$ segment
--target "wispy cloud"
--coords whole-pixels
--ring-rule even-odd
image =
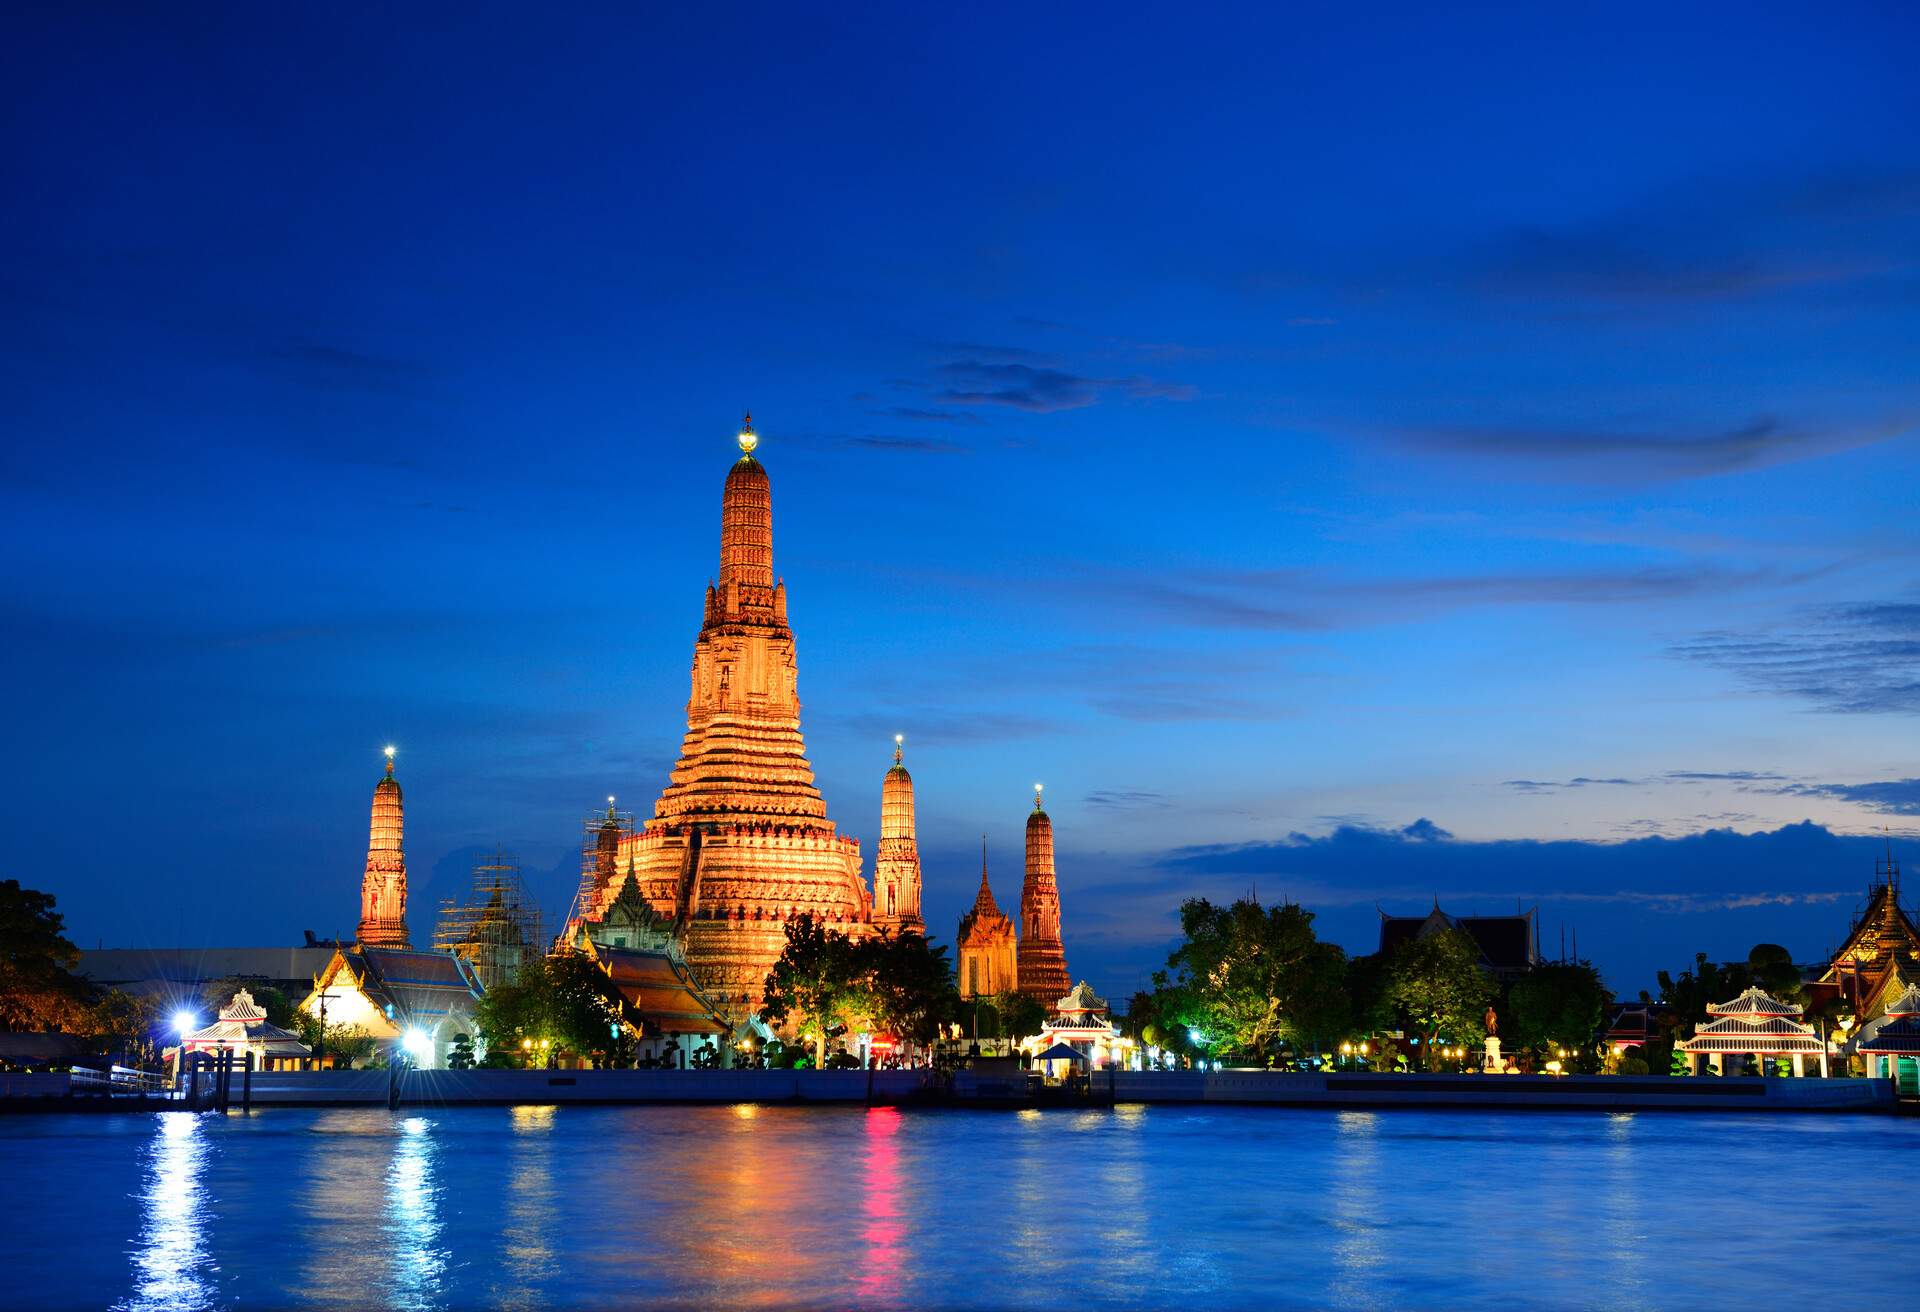
[[[1122,811],[1144,809],[1164,809],[1171,804],[1163,793],[1151,791],[1117,789],[1095,791],[1084,797],[1085,804],[1093,808],[1111,811]]]
[[[1877,813],[1907,816],[1920,816],[1920,777],[1895,780],[1859,783],[1788,783],[1778,787],[1759,790],[1779,795],[1823,798],[1851,803]]]
[[[1845,713],[1920,713],[1920,604],[1903,601],[1844,605],[1815,611],[1795,626],[1760,632],[1716,631],[1670,648],[1673,656],[1726,670],[1755,690],[1803,699],[1822,711]]]
[[[1002,405],[1039,414],[1088,407],[1113,394],[1130,399],[1190,400],[1195,393],[1192,387],[1142,376],[1098,377],[1076,374],[1060,368],[1015,362],[992,362],[974,358],[945,364],[936,371],[941,381],[936,398],[943,403],[963,405]]]
[[[1765,415],[1730,426],[1697,428],[1677,422],[1666,428],[1571,424],[1542,425],[1438,424],[1404,426],[1388,435],[1397,442],[1423,452],[1498,462],[1509,467],[1521,466],[1554,479],[1608,484],[1668,481],[1734,473],[1880,443],[1916,432],[1915,416],[1902,414],[1868,422],[1793,423]]]
[[[422,362],[379,354],[308,339],[296,339],[283,344],[269,352],[272,359],[292,372],[299,381],[324,389],[353,389],[388,393],[411,392],[432,376],[433,371]]]
[[[1502,786],[1522,793],[1542,793],[1583,788],[1593,786],[1632,786],[1645,781],[1623,778],[1602,778],[1576,777],[1565,781],[1548,781],[1521,779],[1503,781]]]
[[[922,407],[892,406],[873,412],[877,415],[911,421],[975,425],[983,424],[985,420],[975,412],[941,410]]]
[[[877,435],[846,438],[844,444],[852,447],[883,451],[930,454],[967,454],[971,449],[963,444],[943,440]]]

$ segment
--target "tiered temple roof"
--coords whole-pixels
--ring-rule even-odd
[[[1713,1019],[1697,1028],[1694,1036],[1677,1044],[1682,1052],[1710,1054],[1819,1054],[1824,1051],[1823,1042],[1811,1027],[1792,1018],[1802,1015],[1801,1006],[1781,1002],[1753,986],[1729,1003],[1709,1005],[1707,1009]]]
[[[1426,916],[1396,916],[1380,912],[1379,952],[1385,955],[1407,942],[1453,928],[1466,934],[1481,951],[1483,968],[1498,978],[1511,979],[1524,974],[1538,963],[1536,908],[1510,915],[1480,916],[1454,916],[1442,911],[1437,902]]]
[[[1856,1050],[1863,1055],[1884,1056],[1920,1056],[1920,986],[1909,985],[1901,995],[1889,1003],[1882,1018],[1864,1029],[1856,1045]]]
[[[312,1050],[293,1033],[267,1022],[265,1010],[257,1005],[250,991],[244,989],[235,993],[229,1004],[222,1008],[216,1021],[182,1037],[180,1048],[187,1052],[229,1049],[237,1053],[252,1052],[262,1064],[303,1060],[312,1056]]]
[[[990,888],[985,840],[983,835],[980,886],[973,907],[960,919],[956,939],[956,966],[960,993],[963,998],[992,995],[1014,990],[1017,983],[1017,926],[998,906]]]
[[[1920,928],[1900,903],[1899,864],[1890,852],[1878,863],[1866,904],[1816,986],[1826,996],[1839,995],[1856,1015],[1870,1019],[1880,1014],[1911,985],[1920,984]]]
[[[880,838],[876,847],[873,885],[874,923],[892,930],[924,933],[924,921],[921,915],[921,869],[917,851],[914,790],[911,776],[903,764],[903,738],[897,734],[893,763],[883,778]]]

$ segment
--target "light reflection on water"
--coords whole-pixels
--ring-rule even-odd
[[[1713,1305],[1724,1293],[1715,1273],[1736,1265],[1752,1288],[1790,1288],[1811,1269],[1833,1274],[1863,1303],[1898,1306],[1910,1293],[1832,1179],[1850,1169],[1903,1162],[1920,1149],[1920,1120],[1885,1118],[1293,1111],[1192,1107],[1022,1114],[768,1107],[277,1110],[232,1116],[0,1117],[0,1190],[10,1199],[8,1307],[726,1307],[1453,1306]],[[1894,1169],[1877,1173],[1876,1208],[1900,1216],[1920,1205],[1920,1179]],[[1718,1266],[1694,1261],[1709,1226]],[[1712,1224],[1735,1206],[1741,1225]]]
[[[156,1128],[148,1151],[148,1181],[143,1197],[144,1217],[138,1244],[132,1255],[136,1282],[133,1296],[116,1305],[127,1310],[213,1308],[217,1299],[216,1272],[206,1247],[205,1230],[208,1223],[208,1200],[201,1174],[210,1150],[200,1114],[185,1112],[156,1113]]]

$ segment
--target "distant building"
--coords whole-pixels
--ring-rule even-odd
[[[960,997],[965,998],[987,997],[1016,990],[1018,930],[1013,920],[999,909],[990,888],[985,845],[983,837],[981,881],[975,903],[958,924],[956,964]]]
[[[199,1007],[206,984],[229,979],[259,987],[273,987],[296,1001],[310,991],[314,977],[335,953],[336,943],[316,939],[309,933],[304,946],[129,948],[83,950],[77,972],[101,988],[112,988],[150,999],[168,1009],[184,1006]]]
[[[1082,981],[1064,996],[1052,1000],[1051,1015],[1038,1036],[1025,1041],[1020,1047],[1031,1055],[1038,1056],[1064,1046],[1076,1053],[1076,1058],[1054,1057],[1049,1062],[1070,1061],[1095,1069],[1129,1066],[1135,1045],[1109,1019],[1107,1001],[1097,996],[1087,982]]]
[[[1453,929],[1464,932],[1480,949],[1482,967],[1503,983],[1524,975],[1542,960],[1537,947],[1537,907],[1512,915],[1478,916],[1453,916],[1444,912],[1436,901],[1431,912],[1421,917],[1395,916],[1380,911],[1379,952],[1385,956],[1406,943]]]

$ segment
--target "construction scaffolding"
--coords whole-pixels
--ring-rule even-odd
[[[470,962],[483,986],[489,988],[516,980],[523,965],[544,953],[545,938],[544,916],[524,884],[519,865],[508,853],[496,852],[492,858],[474,866],[471,893],[464,899],[448,898],[441,903],[433,940],[435,950],[452,953]]]
[[[621,840],[636,831],[633,812],[616,809],[614,797],[609,796],[605,811],[588,814],[583,821],[580,880],[561,934],[555,945],[557,950],[573,946],[581,924],[587,919],[596,917],[605,900],[613,895],[618,848]]]

